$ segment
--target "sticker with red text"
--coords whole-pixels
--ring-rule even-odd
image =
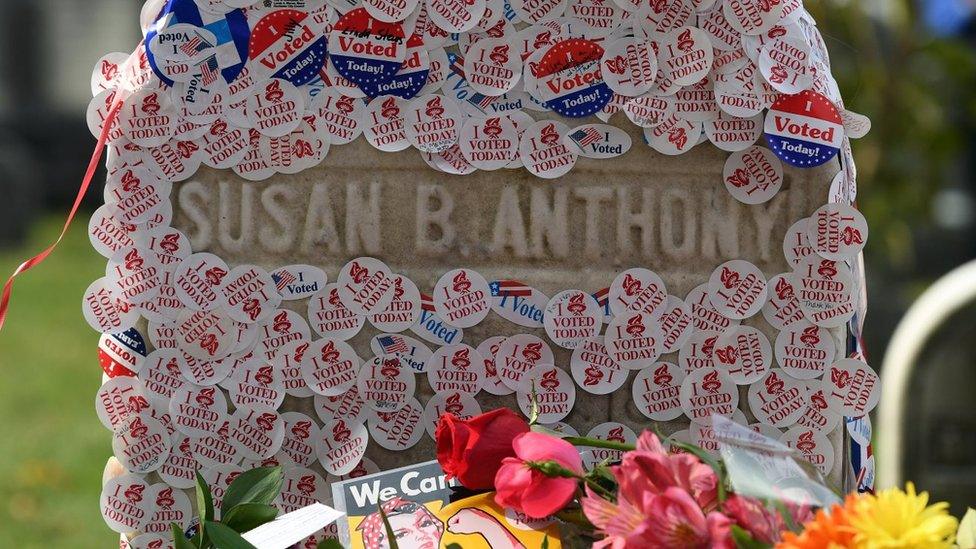
[[[228,397],[235,408],[259,409],[263,408],[276,409],[280,407],[286,394],[284,385],[282,372],[275,369],[272,365],[252,356],[235,367],[226,381],[221,385],[228,389]]]
[[[344,266],[340,272],[336,283],[339,299],[351,311],[360,315],[367,315],[385,310],[394,297],[395,284],[393,276],[389,268],[382,262],[373,258],[363,257],[351,261]]]
[[[807,225],[807,237],[815,252],[824,258],[840,261],[854,260],[863,249],[868,237],[868,225],[863,215],[854,207],[839,203],[831,203],[821,207],[809,217]]]
[[[630,97],[635,97],[650,91],[654,84],[658,70],[657,57],[653,46],[651,42],[630,37],[618,39],[606,45],[601,61],[603,78],[607,85],[616,93]]]
[[[749,387],[748,396],[749,407],[755,417],[762,423],[778,428],[785,428],[795,424],[804,413],[807,406],[807,388],[805,383],[788,375],[778,368],[774,368],[759,382],[753,384]]]
[[[327,39],[322,34],[322,29],[306,11],[295,9],[280,9],[263,16],[251,29],[249,49],[250,64],[259,79],[270,77],[280,78],[288,81],[297,86],[311,82],[318,74],[326,61]]]
[[[845,417],[861,417],[872,411],[876,407],[881,396],[880,378],[867,364],[858,360],[846,358],[837,361],[829,367],[823,378],[821,387],[830,410]]]
[[[318,459],[327,473],[338,476],[346,474],[356,467],[364,457],[369,439],[369,433],[365,424],[361,423],[350,423],[342,419],[336,419],[323,427],[316,449]]]
[[[486,318],[491,309],[491,293],[487,281],[478,273],[469,269],[457,269],[444,274],[435,285],[433,294],[435,310],[440,317],[449,325],[460,328],[468,328],[476,325]]]
[[[482,357],[484,361],[486,374],[483,389],[490,394],[500,396],[511,394],[515,390],[504,383],[500,376],[499,368],[500,364],[497,360],[497,354],[501,347],[507,338],[503,336],[493,336],[486,339],[478,346],[476,350]]]
[[[713,365],[727,373],[738,385],[745,385],[752,384],[761,379],[772,368],[773,356],[770,344],[766,336],[756,328],[749,326],[740,326],[731,328],[725,332],[716,340],[713,350]]]
[[[435,153],[445,151],[457,143],[463,119],[458,103],[451,97],[435,94],[430,94],[414,98],[408,103],[405,114],[405,126],[406,136],[411,145],[423,152]]]
[[[464,74],[465,80],[472,89],[485,95],[492,97],[500,96],[513,89],[522,76],[523,68],[522,59],[512,47],[509,41],[502,38],[485,38],[476,42],[469,47],[464,58]]]
[[[281,416],[273,409],[256,407],[251,409],[239,408],[230,419],[230,440],[238,449],[244,459],[259,460],[269,458],[279,451],[283,442],[285,434],[285,426]]]
[[[748,149],[734,153],[727,159],[723,172],[723,180],[728,191],[738,201],[747,204],[761,204],[771,200],[781,188],[783,181],[783,171],[781,161],[770,151],[762,147],[754,146]]]
[[[520,334],[509,337],[501,342],[495,356],[495,363],[501,382],[511,390],[517,390],[524,376],[539,364],[554,364],[554,357],[551,349],[548,344],[539,337],[529,334]]]
[[[169,141],[173,136],[177,122],[177,111],[168,94],[152,89],[143,89],[130,95],[125,101],[123,106],[118,115],[118,124],[122,134],[135,144],[144,147],[157,147]]]
[[[578,158],[578,154],[569,149],[563,141],[563,136],[568,133],[570,127],[558,121],[541,120],[528,127],[522,135],[519,151],[520,157],[526,169],[535,176],[546,179],[554,179],[566,174],[572,169]]]
[[[694,331],[694,319],[691,311],[691,307],[682,300],[674,296],[669,296],[663,308],[664,312],[657,321],[662,339],[661,353],[666,354],[676,351],[682,347]]]
[[[608,325],[606,335],[606,349],[611,359],[625,369],[636,370],[649,366],[657,360],[661,353],[662,342],[663,338],[656,321],[651,315],[641,311],[627,311],[615,316],[612,322]]]
[[[518,403],[521,411],[526,417],[530,417],[533,411],[533,393],[538,413],[538,422],[544,424],[559,422],[569,414],[575,404],[576,396],[575,386],[569,373],[558,367],[548,364],[540,364],[524,376],[516,392]]]
[[[196,311],[186,310],[177,318],[176,327],[181,349],[189,355],[202,360],[215,360],[225,357],[234,351],[234,347],[237,343],[238,332],[231,318],[223,310],[213,311]]]
[[[680,388],[686,376],[685,372],[675,364],[667,362],[658,362],[638,372],[634,380],[632,388],[632,397],[637,408],[643,415],[655,421],[669,421],[679,418],[683,413],[680,396]]]
[[[297,129],[301,123],[305,108],[305,94],[288,81],[274,78],[256,87],[255,92],[247,99],[247,119],[254,128],[263,135],[271,137],[283,137]]]
[[[259,355],[265,360],[270,362],[274,359],[280,349],[296,341],[311,341],[311,331],[303,316],[297,312],[286,309],[280,309],[274,313],[270,319],[258,326],[257,342],[254,348],[254,353]]]
[[[357,384],[359,392],[369,409],[378,412],[394,412],[402,408],[410,398],[414,395],[416,387],[416,380],[412,369],[396,356],[389,355],[382,357],[376,357],[363,365],[358,375]]]
[[[436,393],[428,402],[423,413],[424,426],[427,433],[431,438],[436,440],[435,436],[438,422],[442,415],[449,414],[460,420],[465,421],[481,414],[482,410],[477,400],[472,396],[457,392]]]
[[[101,333],[116,333],[127,329],[133,326],[139,318],[138,309],[132,304],[121,297],[114,284],[106,276],[92,283],[86,290],[84,294],[82,308],[85,319],[93,329]]]
[[[435,393],[458,393],[468,396],[475,396],[481,390],[486,376],[484,358],[473,348],[464,344],[459,344],[440,347],[428,360],[426,372],[429,384]]]
[[[804,259],[796,268],[792,276],[797,299],[807,320],[819,326],[833,328],[842,326],[855,315],[856,309],[854,298],[854,279],[850,268],[844,263],[826,259],[814,254]]]
[[[175,268],[173,280],[177,295],[186,306],[194,310],[203,311],[213,310],[222,304],[219,291],[229,271],[227,264],[216,255],[209,253],[195,253],[186,258]]]
[[[520,143],[518,132],[514,123],[507,117],[497,117],[485,118],[473,117],[468,119],[463,125],[460,132],[458,145],[463,156],[471,165],[478,169],[489,171],[500,169],[507,166],[517,157]]]
[[[619,315],[628,311],[641,311],[656,319],[663,315],[668,296],[664,282],[656,273],[644,268],[632,268],[617,275],[610,287],[609,299],[611,309],[614,315]]]
[[[527,0],[513,0],[510,5],[519,19],[526,23],[533,24],[552,20],[562,16],[567,6],[567,0],[543,0],[539,1]]]
[[[713,271],[708,283],[708,292],[711,303],[720,314],[732,319],[746,319],[758,313],[766,302],[767,294],[767,282],[763,273],[754,265],[744,260],[732,260],[721,265]]]
[[[622,444],[635,444],[638,436],[628,427],[618,422],[605,422],[594,427],[586,433],[587,438]],[[623,454],[623,450],[579,446],[583,459],[584,467],[592,468],[601,463],[616,463],[620,461]]]
[[[710,425],[712,416],[716,415],[730,418],[737,409],[739,397],[737,385],[728,375],[716,368],[710,367],[697,370],[689,373],[682,383],[679,395],[684,413],[695,423],[702,425]]]
[[[340,340],[331,338],[324,338],[311,343],[303,354],[301,364],[301,375],[312,391],[317,394],[329,397],[342,395],[356,385],[361,363],[360,359],[352,347]]]
[[[735,117],[723,112],[717,117],[704,123],[704,129],[707,137],[718,148],[728,152],[734,152],[744,150],[752,146],[761,136],[763,132],[762,113],[751,117],[741,118]]]
[[[364,133],[368,142],[374,147],[382,151],[393,152],[403,150],[411,146],[407,138],[405,128],[405,114],[408,102],[398,97],[390,95],[378,97],[370,101],[363,116],[364,126]]]
[[[313,295],[308,301],[308,318],[314,331],[321,336],[345,341],[350,339],[360,332],[365,322],[365,315],[355,313],[347,307],[340,298],[338,285],[334,283],[325,285],[322,291]]]
[[[142,530],[151,517],[150,513],[154,502],[148,499],[150,484],[141,476],[133,474],[123,474],[107,482],[102,489],[100,499],[100,507],[102,516],[109,528],[116,532],[123,533],[130,533]]]
[[[695,84],[707,76],[713,62],[713,46],[708,34],[704,31],[695,27],[686,26],[673,29],[661,38],[661,64],[668,77],[675,85],[682,86]]]
[[[601,64],[604,51],[600,45],[589,40],[575,38],[555,43],[542,57],[537,65],[529,64],[531,75],[538,83],[538,94],[548,108],[564,116],[575,118],[585,117],[600,111],[612,98],[613,92],[604,81]]]
[[[570,370],[573,378],[579,387],[591,394],[609,394],[622,387],[627,380],[628,374],[609,354],[603,338],[596,336],[585,340],[573,352],[570,362]]]
[[[368,417],[368,427],[371,439],[385,449],[393,451],[403,451],[416,445],[422,437],[425,431],[425,409],[416,398],[410,398],[406,404],[399,410],[395,412],[369,412]],[[431,399],[437,399],[436,395]]]
[[[313,419],[302,413],[293,411],[280,414],[284,425],[284,437],[277,456],[299,467],[309,467],[316,460],[315,446],[320,436],[320,429]]]
[[[420,315],[420,293],[416,286],[410,279],[394,273],[394,295],[393,299],[384,311],[375,313],[369,317],[369,322],[380,331],[395,333],[405,331],[416,322]]]
[[[177,430],[191,437],[204,437],[216,432],[218,428],[227,418],[227,402],[222,392],[216,387],[202,387],[186,384],[174,393],[169,405],[170,416]]]
[[[739,33],[747,35],[758,35],[768,30],[779,22],[783,17],[785,3],[767,0],[724,0],[724,13],[727,20]]]
[[[806,320],[796,296],[792,273],[784,273],[772,277],[769,281],[769,298],[762,310],[763,316],[770,325],[781,331]]]
[[[252,265],[241,265],[232,270],[224,280],[221,291],[223,295],[224,303],[231,318],[240,322],[249,323],[261,322],[267,319],[277,308],[281,301],[281,297],[276,288],[276,283],[269,273],[262,268]]]
[[[806,380],[819,378],[833,362],[836,351],[836,346],[827,329],[812,324],[806,321],[801,321],[780,332],[775,341],[775,354],[776,360],[784,372],[795,378]]]
[[[706,331],[695,331],[688,339],[684,345],[679,349],[678,360],[678,364],[686,374],[701,369],[714,367],[713,357],[715,344],[720,334]]]
[[[113,431],[117,431],[130,416],[136,415],[150,406],[141,383],[135,377],[118,377],[107,381],[99,388],[95,400],[96,414],[103,425]]]
[[[196,358],[184,352],[180,358],[179,365],[182,376],[191,383],[202,386],[210,386],[215,385],[223,381],[229,374],[235,362],[232,357],[228,357],[214,360],[205,360]]]
[[[487,5],[486,0],[427,0],[428,14],[432,24],[428,26],[428,34],[434,28],[451,33],[458,33],[467,31],[475,27],[483,16]]]
[[[830,440],[823,434],[815,430],[800,426],[794,426],[780,437],[779,442],[783,443],[799,452],[801,458],[815,466],[822,474],[826,475],[833,469],[834,461],[834,450]]]
[[[770,107],[765,120],[765,133],[771,149],[780,159],[791,165],[804,168],[819,166],[834,158],[840,150],[844,135],[843,121],[835,105],[825,96],[815,91],[807,90],[794,95],[782,96]]]
[[[384,22],[373,18],[365,8],[357,8],[346,13],[335,23],[329,36],[328,48],[332,65],[341,76],[359,85],[380,83],[391,79],[401,68],[406,55],[406,38],[403,27],[399,22]]]
[[[552,340],[561,347],[569,349],[574,349],[581,344],[583,340],[598,335],[602,327],[603,321],[603,310],[594,298],[589,294],[580,290],[565,290],[551,299],[545,310],[543,322],[547,333]]]

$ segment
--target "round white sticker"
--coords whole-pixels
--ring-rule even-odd
[[[639,411],[647,417],[655,421],[671,421],[681,416],[683,412],[680,396],[680,388],[686,376],[685,372],[675,364],[666,362],[658,362],[638,372],[634,380],[632,388],[632,394],[634,402]]]
[[[854,298],[854,280],[850,268],[844,263],[822,258],[818,255],[813,255],[804,259],[796,268],[792,277],[797,299],[807,319],[818,326],[833,328],[842,326],[855,315],[856,309]]]
[[[503,344],[507,338],[503,336],[493,336],[486,339],[477,347],[477,351],[483,358],[486,372],[483,390],[493,395],[502,396],[513,393],[515,389],[509,387],[500,376],[499,369],[500,364],[497,360],[497,354]]]
[[[651,315],[641,311],[628,311],[617,315],[609,325],[606,334],[606,349],[611,359],[625,369],[636,370],[649,366],[657,360],[661,353],[663,342],[663,336],[657,323]]]
[[[827,330],[806,321],[801,321],[780,332],[776,339],[775,346],[775,353],[776,361],[785,372],[795,378],[804,380],[818,378],[823,374],[834,359],[836,347]]]
[[[349,262],[341,269],[337,281],[338,296],[343,304],[350,310],[357,314],[366,315],[385,310],[393,299],[395,286],[391,270],[382,262],[374,258],[364,257]]]
[[[588,393],[600,395],[612,393],[621,387],[627,381],[628,373],[609,355],[603,337],[596,336],[585,340],[573,352],[570,363],[570,370],[573,378],[579,387]]]
[[[285,434],[285,425],[280,415],[274,409],[256,407],[251,409],[239,408],[230,419],[230,440],[245,459],[257,460],[269,458],[279,451],[283,442]]]
[[[769,298],[762,310],[763,315],[767,322],[776,329],[783,330],[806,320],[796,296],[792,273],[783,273],[770,278],[768,285],[769,289]]]
[[[783,171],[781,161],[769,150],[762,147],[754,146],[745,150],[734,153],[727,159],[723,173],[723,178],[726,188],[735,199],[746,204],[761,204],[769,201],[780,190],[783,180]]]
[[[301,365],[301,372],[303,378],[314,393],[328,397],[341,395],[356,385],[361,363],[360,359],[352,347],[340,340],[329,338],[313,341],[303,355]]]
[[[469,328],[476,325],[486,318],[491,309],[491,294],[487,281],[478,273],[469,269],[457,269],[444,274],[435,285],[434,292],[434,304],[436,312],[447,323],[458,328]]]
[[[323,286],[323,290],[310,297],[308,304],[308,318],[314,331],[324,337],[328,337],[346,341],[357,335],[361,330],[365,321],[365,316],[354,312],[348,308],[340,298],[338,284],[334,283]]]
[[[766,302],[767,294],[767,282],[763,273],[754,265],[744,260],[734,260],[722,264],[713,271],[708,283],[709,298],[712,304],[719,313],[731,319],[746,319],[758,313]]]
[[[519,334],[507,338],[499,344],[499,348],[495,354],[495,362],[501,382],[507,387],[513,391],[518,389],[524,376],[539,364],[553,364],[555,361],[553,353],[549,345],[539,337],[529,334]]]
[[[808,241],[812,246],[816,253],[825,258],[840,261],[853,260],[864,249],[868,236],[868,225],[862,214],[854,208],[845,204],[834,203],[824,205],[811,215],[807,224],[807,231]]]
[[[599,334],[603,323],[603,312],[601,307],[591,295],[581,290],[565,290],[551,299],[544,312],[543,323],[547,333],[551,340],[561,347],[574,350],[584,340]]]
[[[578,155],[568,148],[563,141],[563,137],[569,130],[568,126],[559,121],[541,120],[528,127],[522,135],[519,151],[520,156],[527,170],[538,177],[546,179],[554,179],[566,174],[571,170],[577,161]]]
[[[429,400],[424,410],[424,426],[428,435],[436,440],[435,435],[439,419],[445,414],[450,414],[460,420],[465,421],[481,414],[482,410],[475,397],[457,392],[437,393]]]
[[[106,523],[113,531],[121,533],[130,533],[142,530],[151,517],[151,510],[154,502],[147,498],[150,486],[143,477],[133,474],[125,474],[108,481],[102,489],[100,500],[101,513]]]
[[[830,410],[845,417],[861,417],[872,411],[876,406],[881,396],[880,380],[877,374],[865,363],[855,359],[845,358],[832,364],[822,379],[822,390]]]
[[[200,387],[187,383],[174,393],[169,405],[170,416],[177,430],[191,437],[204,437],[215,432],[218,428],[227,418],[227,403],[223,393],[216,387]]]
[[[691,311],[691,307],[682,300],[674,296],[668,296],[667,302],[663,308],[664,312],[658,320],[658,324],[662,337],[662,345],[661,350],[662,354],[671,353],[681,348],[691,336],[694,331],[694,319]]]
[[[782,370],[774,368],[759,382],[753,384],[749,387],[748,396],[749,407],[755,417],[762,423],[779,428],[783,428],[793,425],[803,415],[807,405],[807,389],[804,383],[785,374]]]
[[[682,383],[680,391],[680,398],[683,411],[693,422],[702,425],[710,425],[713,414],[730,418],[737,409],[739,397],[738,389],[735,383],[726,373],[712,367],[697,370],[689,373]]]
[[[479,169],[489,171],[505,168],[518,155],[519,143],[519,135],[515,125],[507,116],[487,118],[473,117],[468,119],[462,126],[459,139],[459,148],[464,157],[470,164]]]
[[[416,285],[408,278],[398,274],[393,274],[394,294],[393,299],[384,311],[375,313],[369,316],[370,323],[380,331],[394,333],[405,331],[419,319],[421,310],[420,293]]]
[[[627,311],[641,311],[656,319],[664,313],[668,295],[665,285],[661,277],[652,271],[642,268],[631,268],[617,275],[610,287],[609,300],[610,306],[614,315],[619,315]]]
[[[414,394],[416,387],[416,379],[411,368],[398,358],[392,355],[382,357],[376,357],[364,364],[360,371],[357,382],[359,392],[369,408],[376,412],[390,413],[401,409]]]
[[[799,451],[801,457],[816,467],[822,474],[826,475],[833,469],[834,461],[834,450],[830,441],[825,435],[815,430],[800,426],[794,426],[780,437],[779,442]]]
[[[527,417],[531,417],[533,409],[533,393],[535,397],[535,404],[538,414],[538,422],[544,424],[554,423],[562,420],[569,414],[575,404],[576,390],[569,373],[558,367],[548,364],[540,364],[524,376],[517,391],[517,400],[522,413]]]
[[[770,344],[766,336],[756,328],[749,326],[738,326],[725,331],[716,341],[713,350],[713,365],[727,373],[738,385],[746,385],[755,383],[768,373],[772,366],[773,357]]]
[[[146,412],[130,416],[123,421],[113,436],[113,453],[122,465],[131,473],[144,474],[154,471],[160,468],[169,454],[171,441],[169,434],[165,426]]]
[[[448,149],[458,142],[459,133],[463,118],[458,103],[451,97],[435,94],[430,94],[418,97],[409,102],[406,111],[405,129],[407,138],[411,145],[424,152],[440,152]]]
[[[318,459],[327,473],[337,476],[347,474],[359,464],[365,454],[369,439],[369,435],[366,425],[361,423],[349,423],[342,419],[336,419],[323,427],[316,448]]]
[[[426,422],[425,410],[416,398],[412,398],[397,412],[369,413],[368,427],[372,440],[387,450],[396,451],[403,451],[416,445],[420,440],[425,432]]]

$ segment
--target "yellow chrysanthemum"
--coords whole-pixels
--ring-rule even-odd
[[[848,517],[849,525],[854,531],[854,540],[858,548],[871,549],[903,548],[908,549],[938,549],[951,547],[958,524],[956,519],[948,514],[948,504],[944,502],[928,505],[928,493],[916,494],[914,484],[908,483],[907,490],[893,489],[881,491],[875,496],[868,496],[857,499]]]

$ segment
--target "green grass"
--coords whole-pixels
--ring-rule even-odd
[[[102,468],[111,451],[110,433],[100,425],[94,410],[94,395],[102,378],[97,359],[97,335],[81,316],[80,298],[88,284],[103,275],[105,260],[90,247],[85,230],[88,214],[80,215],[68,236],[46,262],[18,278],[5,327],[0,333],[0,484],[0,547],[32,548],[37,547],[94,548],[117,547],[118,539],[104,524],[98,506]],[[0,249],[0,285],[22,260],[41,250],[58,235],[62,219],[48,216],[34,225],[28,244],[12,249]]]

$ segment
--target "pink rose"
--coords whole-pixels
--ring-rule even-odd
[[[538,466],[550,462],[578,475],[583,475],[582,460],[574,446],[558,438],[536,432],[528,432],[518,435],[513,442],[513,448],[517,457],[507,457],[502,461],[502,465],[495,477],[496,501],[499,505],[522,512],[532,518],[543,518],[553,514],[564,508],[572,499],[578,488],[578,481],[573,478],[547,476]]]

